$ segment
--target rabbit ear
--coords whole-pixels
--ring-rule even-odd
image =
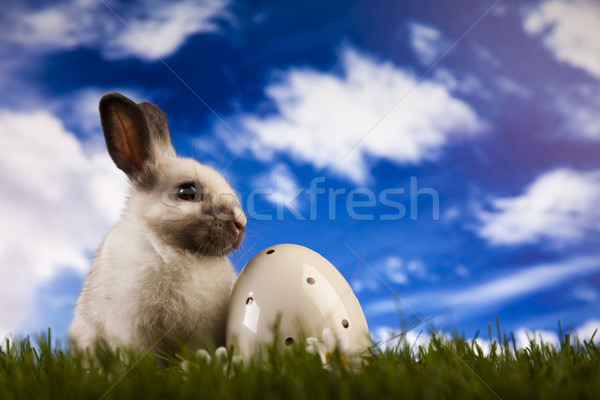
[[[151,177],[150,168],[157,158],[166,153],[174,152],[170,142],[166,119],[163,113],[155,106],[145,103],[138,105],[123,95],[116,93],[111,93],[102,97],[99,105],[101,122],[109,154],[117,166],[126,173],[132,182],[142,184]]]
[[[133,180],[143,173],[148,161],[153,161],[150,145],[150,133],[143,112],[134,102],[118,93],[111,93],[102,97],[99,104],[101,122],[109,154],[117,166],[127,174]]]
[[[176,155],[171,143],[166,115],[155,105],[147,102],[138,103],[138,107],[142,110],[146,120],[152,140],[152,150],[156,152],[158,157],[175,157]]]

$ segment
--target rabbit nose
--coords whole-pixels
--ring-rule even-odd
[[[237,231],[242,231],[245,227],[241,220],[235,219],[234,222],[235,227],[239,230]]]

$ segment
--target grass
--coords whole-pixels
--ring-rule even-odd
[[[402,342],[394,349],[371,351],[360,369],[352,369],[337,352],[329,356],[330,366],[324,369],[319,358],[298,346],[282,353],[272,346],[265,359],[243,364],[218,359],[206,360],[184,349],[181,356],[189,361],[185,370],[181,368],[181,358],[159,360],[149,355],[140,358],[132,353],[112,353],[99,347],[94,360],[86,354],[71,354],[52,346],[49,332],[38,339],[39,345],[34,346],[28,339],[6,343],[0,354],[0,399],[50,399],[193,398],[220,399],[243,398],[278,399],[375,399],[379,398],[456,399],[549,399],[598,399],[600,395],[600,350],[593,341],[573,341],[568,334],[563,336],[560,347],[531,342],[527,349],[517,349],[512,338],[503,337],[491,343],[491,351],[485,353],[478,345],[457,336],[448,340],[434,334],[427,347],[411,348],[413,344]]]

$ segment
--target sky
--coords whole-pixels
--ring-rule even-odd
[[[128,189],[126,178],[108,157],[99,121],[98,100],[106,93],[118,91],[138,102],[150,101],[166,112],[176,152],[217,168],[237,191],[248,218],[246,239],[230,257],[238,272],[260,250],[279,243],[294,243],[316,250],[338,268],[357,294],[375,340],[408,331],[416,341],[421,332],[439,331],[473,337],[486,334],[497,318],[503,331],[515,333],[522,344],[535,333],[549,341],[558,341],[558,327],[588,339],[600,324],[600,46],[600,3],[580,0],[384,1],[310,1],[298,2],[157,0],[120,2],[105,0],[25,1],[7,0],[0,12],[0,336],[37,335],[51,326],[55,337],[66,338],[74,306],[95,250],[122,211]]]

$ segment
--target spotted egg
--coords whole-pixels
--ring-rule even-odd
[[[266,249],[257,254],[242,270],[232,290],[227,323],[227,345],[234,345],[238,354],[245,358],[254,356],[266,345],[272,344],[276,337],[283,347],[296,343],[304,337],[312,337],[321,338],[324,330],[328,327],[334,335],[347,334],[351,345],[358,345],[365,349],[370,345],[369,333],[364,313],[351,287],[336,268],[326,259],[319,254],[305,247],[292,244],[280,244]],[[277,337],[274,333],[277,326]]]

